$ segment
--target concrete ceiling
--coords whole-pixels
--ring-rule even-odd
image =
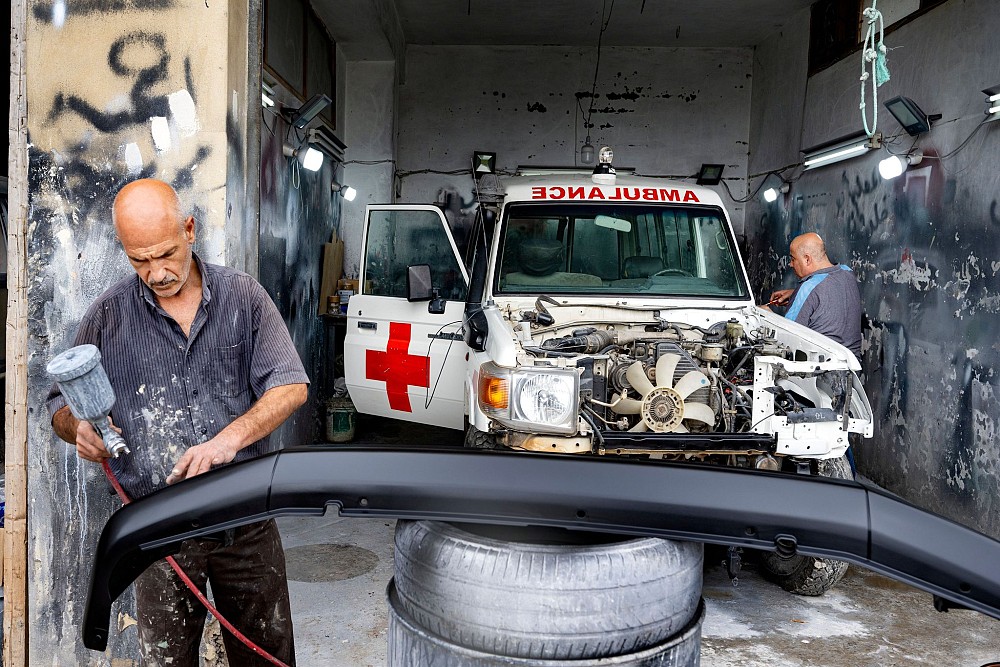
[[[788,23],[795,14],[809,7],[816,0],[615,0],[612,7],[612,0],[312,0],[313,5],[349,61],[390,59],[402,44],[440,45],[554,45],[595,47],[600,30],[602,11],[611,10],[611,18],[602,40],[602,45],[652,47],[735,47],[756,45]]]
[[[548,45],[595,46],[600,29],[602,12],[612,8],[612,0],[394,0],[407,44],[432,45]],[[602,43],[609,46],[678,47],[724,47],[753,46],[782,27],[799,11],[810,6],[814,0],[616,0]]]

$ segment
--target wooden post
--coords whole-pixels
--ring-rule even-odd
[[[3,578],[4,590],[3,629],[3,667],[27,667],[27,480],[26,471],[27,449],[27,216],[28,186],[26,64],[25,36],[27,20],[27,0],[12,0],[11,7],[9,138],[8,239],[8,309],[6,331],[6,399],[5,403],[6,473],[6,493]]]

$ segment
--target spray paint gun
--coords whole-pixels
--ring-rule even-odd
[[[115,401],[115,395],[102,365],[100,352],[96,346],[87,344],[68,349],[51,360],[47,366],[47,371],[56,381],[72,413],[77,419],[88,421],[101,437],[107,450],[116,459],[121,452],[131,453],[125,441],[111,426],[109,415]]]

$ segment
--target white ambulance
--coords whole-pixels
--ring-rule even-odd
[[[572,454],[632,456],[699,461],[751,468],[827,474],[817,460],[843,460],[850,433],[872,435],[872,412],[858,377],[859,362],[847,348],[790,320],[756,306],[725,207],[715,191],[686,183],[616,174],[607,150],[595,172],[520,169],[515,177],[480,176],[477,181],[478,216],[463,253],[441,209],[432,205],[371,205],[366,211],[359,293],[349,301],[344,367],[350,395],[359,412],[464,430],[466,446]]]

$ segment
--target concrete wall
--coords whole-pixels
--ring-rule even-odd
[[[330,188],[335,165],[327,156],[321,169],[315,172],[295,167],[296,162],[282,155],[282,144],[286,141],[294,143],[296,134],[283,119],[265,111],[266,128],[261,132],[261,163],[259,232],[260,280],[282,314],[311,381],[309,402],[293,415],[276,433],[280,443],[285,446],[309,444],[317,440],[319,429],[318,415],[320,402],[330,394],[325,380],[325,351],[327,336],[332,335],[332,328],[318,315],[323,243],[329,242],[340,218],[340,196],[334,197]],[[279,85],[276,89],[275,103],[294,107],[301,103]]]
[[[346,66],[346,103],[344,139],[348,146],[347,165],[337,178],[359,190],[355,202],[342,201],[343,216],[338,233],[345,243],[344,271],[354,277],[358,276],[365,208],[369,204],[391,203],[394,198],[396,81],[396,69],[394,61],[355,61]]]
[[[30,1],[26,35],[28,127],[30,146],[28,245],[28,481],[29,665],[107,664],[132,665],[137,652],[130,602],[116,608],[111,642],[107,657],[83,649],[80,628],[95,544],[114,503],[98,466],[78,460],[75,451],[52,434],[43,404],[49,385],[44,364],[69,345],[81,315],[99,293],[130,270],[114,237],[109,209],[120,185],[139,176],[154,176],[173,183],[197,221],[197,250],[208,262],[230,262],[227,251],[241,248],[226,234],[227,108],[232,97],[227,80],[228,3],[199,0],[144,0],[72,2]],[[237,91],[235,106],[246,109],[247,99]]]
[[[1000,241],[995,231],[1000,221],[1000,174],[995,167],[1000,150],[1000,122],[982,126],[961,152],[949,157],[984,118],[983,88],[997,84],[1000,73],[993,55],[1000,19],[994,0],[952,0],[886,35],[891,80],[878,90],[880,102],[902,93],[916,101],[926,112],[944,115],[929,132],[915,140],[930,158],[893,181],[882,181],[876,168],[886,151],[810,171],[794,182],[789,196],[772,205],[754,201],[747,208],[750,268],[761,295],[794,282],[786,257],[788,241],[801,231],[817,230],[825,237],[832,260],[850,263],[861,281],[865,318],[865,385],[875,413],[876,435],[857,448],[860,471],[881,485],[920,505],[1000,538],[1000,438],[1000,363],[995,336],[1000,312]],[[802,102],[804,79],[799,64],[806,60],[808,15],[803,13],[792,27],[757,47],[755,58],[755,89],[751,128],[751,172],[778,169],[800,149],[861,129],[857,54],[809,78]],[[889,136],[902,132],[892,117],[880,107],[879,128]],[[891,148],[904,153],[915,141],[904,133]]]
[[[590,108],[595,59],[595,50],[565,47],[409,46],[406,51],[406,70],[399,90],[396,153],[399,178],[398,201],[445,203],[453,224],[461,227],[470,222],[472,182],[468,172],[473,151],[488,150],[498,153],[498,168],[512,171],[520,164],[573,166],[577,151],[588,132],[580,111]],[[590,132],[593,145],[609,144],[616,150],[616,165],[636,167],[641,174],[687,176],[694,174],[703,162],[724,163],[731,189],[739,197],[745,186],[751,78],[751,49],[604,48],[601,59]],[[737,229],[742,228],[743,206],[735,203],[730,207]]]
[[[244,3],[229,3],[227,90],[227,175],[225,209],[226,256],[228,265],[258,277],[258,222],[259,178],[261,117],[259,95],[261,72],[261,35],[259,18],[262,10],[262,0],[248,0]]]

